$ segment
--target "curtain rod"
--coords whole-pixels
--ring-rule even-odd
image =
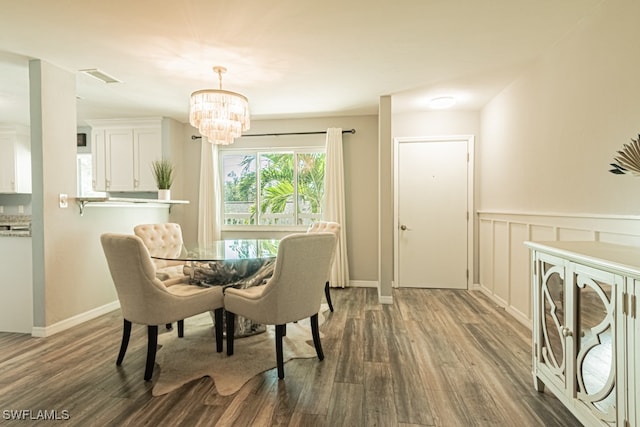
[[[279,133],[273,133],[255,134],[251,134],[241,135],[241,137],[246,137],[269,136],[276,136],[299,135],[323,134],[326,134],[326,131],[313,131],[311,132],[301,132]],[[348,133],[353,134],[357,133],[355,129],[349,129],[347,130],[342,130],[342,134]],[[200,139],[203,136],[192,135],[192,140]]]

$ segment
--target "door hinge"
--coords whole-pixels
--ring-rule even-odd
[[[467,269],[466,272],[466,277],[468,281],[469,278],[469,269]]]

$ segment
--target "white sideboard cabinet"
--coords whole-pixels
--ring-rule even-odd
[[[31,173],[30,140],[28,128],[20,126],[0,126],[0,193],[32,193]]]
[[[92,129],[92,165],[93,175],[92,184],[94,191],[119,192],[144,192],[157,191],[151,165],[153,161],[162,159],[163,151],[162,118],[149,118],[132,120],[126,119],[95,120],[88,122]]]
[[[640,346],[640,323],[638,319],[638,298],[640,294],[640,248],[597,242],[524,242],[531,251],[533,317],[532,334],[532,369],[534,386],[540,393],[547,387],[586,426],[640,426]]]

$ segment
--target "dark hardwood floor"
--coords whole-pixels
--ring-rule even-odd
[[[122,321],[119,310],[48,338],[33,338],[27,335],[0,333],[0,425],[136,426],[140,425],[269,426],[574,426],[581,425],[552,394],[533,391],[531,371],[530,331],[499,308],[480,292],[406,289],[394,290],[393,305],[378,305],[376,289],[331,289],[336,312],[326,314],[326,321],[321,327],[325,360],[307,359],[290,361],[285,365],[286,379],[278,381],[275,369],[255,377],[234,395],[225,397],[217,394],[212,380],[206,376],[164,396],[151,397],[152,382],[142,380],[146,353],[146,328],[134,324],[127,356],[121,368],[115,365],[121,335]],[[54,411],[61,418],[68,414],[69,420],[9,421],[11,411],[31,410],[30,416],[37,418],[39,411]],[[155,366],[154,381],[161,367]],[[184,330],[188,335],[188,318]]]

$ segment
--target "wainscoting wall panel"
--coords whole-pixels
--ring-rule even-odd
[[[478,215],[479,233],[479,283],[474,286],[488,295],[498,304],[522,323],[531,328],[531,303],[529,250],[524,246],[523,241],[598,241],[640,247],[640,216],[622,216],[587,214],[582,215],[479,211]]]
[[[509,236],[508,223],[503,221],[498,221],[493,224],[494,235],[494,241],[506,242],[506,244],[494,245],[493,249],[494,257],[494,263],[493,267],[494,271],[493,277],[494,277],[493,295],[501,305],[506,305],[509,301],[509,273],[510,263],[506,261],[510,259]]]
[[[480,283],[485,285],[488,292],[491,296],[493,293],[493,269],[494,260],[493,251],[493,222],[488,220],[479,222],[479,236],[485,236],[488,238],[479,238],[479,266],[485,266],[485,268],[479,268],[479,273]]]
[[[509,279],[510,297],[509,301],[512,308],[520,317],[531,318],[531,303],[529,283],[529,255],[527,250],[518,250],[519,246],[523,246],[522,242],[528,240],[528,228],[526,224],[518,223],[510,223],[510,250],[509,254],[510,258],[509,267],[510,272]]]
[[[528,227],[530,231],[529,235],[531,240],[538,241],[552,241],[556,240],[556,236],[554,227],[537,225],[533,224],[529,224]]]

